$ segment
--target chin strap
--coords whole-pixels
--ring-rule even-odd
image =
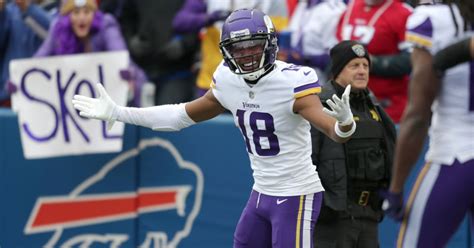
[[[244,76],[246,75],[243,75],[243,76],[247,83],[254,84],[261,78],[269,73],[275,68],[275,64],[270,64],[260,70],[264,70],[263,73],[254,79],[249,79]]]

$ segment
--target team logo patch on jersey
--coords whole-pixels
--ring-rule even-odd
[[[252,99],[256,96],[255,95],[254,92],[250,91],[249,92],[249,98]]]
[[[353,45],[352,48],[353,52],[359,57],[364,57],[365,55],[365,50],[363,46],[359,44],[355,44],[357,45]]]

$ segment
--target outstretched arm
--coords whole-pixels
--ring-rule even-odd
[[[143,126],[160,131],[178,131],[195,123],[213,118],[224,111],[224,109],[210,91],[202,97],[188,103],[162,105],[158,106],[143,108],[124,107],[116,105],[107,93],[101,84],[97,84],[96,89],[99,93],[99,98],[92,98],[80,95],[75,95],[73,101],[73,106],[78,110],[81,116],[89,118],[103,120],[108,122],[108,126],[110,129],[115,121],[120,121],[126,123]]]
[[[186,111],[189,116],[193,121],[198,122],[204,121],[210,119],[211,119],[224,112],[225,108],[220,104],[212,92],[212,90],[208,90],[206,94],[201,97],[186,104]]]
[[[327,101],[328,105],[333,109],[331,110],[322,107],[322,105],[318,95],[310,95],[299,98],[295,100],[294,108],[294,112],[298,113],[311,123],[315,127],[333,140],[341,143],[346,142],[355,131],[356,127],[349,104],[349,95],[351,87],[347,86],[341,100],[335,94],[332,100]]]
[[[432,67],[432,56],[427,50],[420,48],[415,48],[411,56],[413,67],[413,71],[409,89],[409,100],[403,115],[399,135],[397,141],[393,169],[393,175],[389,191],[397,193],[401,192],[407,177],[412,168],[416,162],[419,156],[426,138],[432,114],[431,110],[431,106],[440,88],[440,81],[437,77]]]
[[[409,100],[403,115],[399,134],[396,145],[394,162],[392,170],[392,177],[389,191],[382,194],[385,199],[382,207],[385,211],[385,213],[396,220],[401,220],[403,217],[403,199],[402,194],[405,181],[417,160],[419,156],[426,138],[432,113],[431,106],[440,88],[441,83],[432,66],[432,56],[427,50],[420,48],[415,48],[411,56],[413,67],[409,90]]]

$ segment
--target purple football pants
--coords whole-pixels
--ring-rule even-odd
[[[421,171],[414,185],[407,204],[407,209],[404,220],[401,225],[397,242],[397,247],[428,247],[432,248],[445,247],[447,243],[458,227],[468,212],[474,215],[474,160],[468,161],[462,164],[456,160],[453,165],[449,166],[437,164],[427,164]]]
[[[234,248],[288,248],[292,247],[299,248],[313,248],[313,238],[312,234],[319,214],[322,201],[322,192],[300,196],[278,197],[265,195],[253,190],[251,193],[250,198],[241,216],[234,235]]]

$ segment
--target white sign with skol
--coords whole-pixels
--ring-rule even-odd
[[[95,91],[94,84],[99,83],[103,84],[110,96],[117,104],[122,106],[126,105],[128,88],[128,83],[120,77],[120,70],[129,67],[129,54],[125,51],[118,52],[92,53],[85,54],[14,60],[10,64],[10,78],[17,89],[12,95],[12,109],[18,113],[18,120],[24,155],[26,159],[35,159],[51,157],[97,153],[117,152],[122,150],[123,123],[116,123],[111,130],[107,130],[105,122],[83,118],[73,107],[71,101],[75,94],[98,97],[99,93]]]

